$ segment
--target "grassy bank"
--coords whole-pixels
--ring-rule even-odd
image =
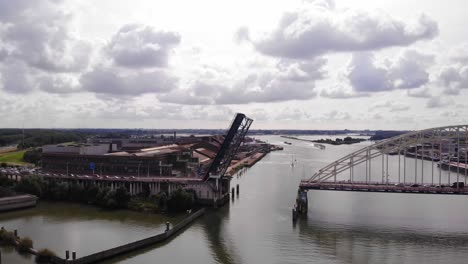
[[[9,165],[19,165],[24,166],[33,165],[30,163],[24,162],[23,158],[26,151],[27,150],[21,150],[23,151],[19,151],[4,153],[0,154],[0,163],[6,163]]]

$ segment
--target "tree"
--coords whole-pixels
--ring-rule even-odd
[[[171,194],[167,202],[168,209],[169,211],[178,212],[187,210],[192,208],[192,207],[194,203],[194,199],[193,195],[185,190],[181,189],[178,189],[172,193]]]
[[[123,208],[126,207],[131,197],[131,196],[128,192],[125,187],[120,187],[116,189],[115,194],[115,200],[118,206],[119,207]]]
[[[100,190],[99,189],[97,186],[94,185],[86,189],[85,194],[85,198],[88,203],[92,204],[96,204],[97,198],[97,196]]]
[[[16,185],[15,189],[16,191],[35,195],[39,197],[42,197],[43,192],[42,187],[42,181],[40,178],[33,176],[25,176],[27,177],[22,177],[18,184]]]
[[[41,160],[42,154],[42,153],[40,149],[32,149],[34,150],[29,150],[24,153],[23,160],[30,163],[39,164],[37,163]]]

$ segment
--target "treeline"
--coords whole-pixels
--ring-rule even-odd
[[[381,140],[397,136],[410,132],[408,131],[388,131],[380,130],[375,132],[374,136],[371,137],[370,140],[375,141]]]
[[[175,191],[169,196],[164,192],[160,194],[151,196],[148,192],[143,192],[138,196],[132,197],[125,187],[120,187],[115,190],[106,187],[90,186],[85,188],[76,183],[49,181],[44,180],[40,177],[36,176],[28,176],[24,177],[17,183],[0,174],[0,195],[10,196],[13,189],[15,192],[32,194],[37,196],[42,199],[53,201],[65,201],[96,205],[97,206],[110,209],[121,209],[125,208],[134,210],[145,211],[166,211],[175,212],[184,211],[190,209],[195,205],[196,197],[195,192],[180,189]]]
[[[18,145],[20,149],[21,148],[25,148],[36,147],[49,144],[57,144],[67,142],[82,142],[86,140],[91,134],[86,132],[74,131],[59,130],[37,129],[24,129],[24,145],[23,142],[23,129],[0,129],[0,146]]]
[[[313,140],[313,142],[318,143],[336,145],[351,144],[358,143],[368,140],[366,139],[359,138],[345,137],[344,139],[338,138],[334,139],[336,140],[329,139],[325,139]]]

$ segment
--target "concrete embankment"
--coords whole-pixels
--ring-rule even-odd
[[[232,175],[236,173],[237,171],[243,167],[251,167],[256,163],[262,159],[266,154],[267,153],[258,152],[254,154],[241,160],[234,165],[228,168],[227,173],[228,174]]]
[[[32,207],[36,206],[37,198],[36,196],[32,195],[19,195],[15,196],[0,198],[0,211],[6,211],[19,209],[23,208]]]
[[[53,257],[51,260],[51,263],[60,264],[81,264],[94,263],[117,256],[123,254],[131,252],[141,248],[157,244],[162,242],[170,238],[175,235],[185,227],[201,216],[205,213],[205,209],[203,208],[196,212],[191,214],[186,218],[182,221],[172,227],[171,229],[167,230],[163,233],[156,235],[140,240],[123,245],[86,256],[73,260],[68,260],[57,257]]]

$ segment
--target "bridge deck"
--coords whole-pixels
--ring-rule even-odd
[[[468,195],[468,187],[460,188],[443,187],[431,185],[432,186],[427,186],[411,187],[412,184],[402,186],[394,183],[387,183],[389,184],[373,182],[372,183],[358,182],[312,182],[302,181],[299,186],[300,189],[305,190],[313,189],[318,190],[352,191],[365,192],[388,192],[399,193],[442,194],[453,194]]]

